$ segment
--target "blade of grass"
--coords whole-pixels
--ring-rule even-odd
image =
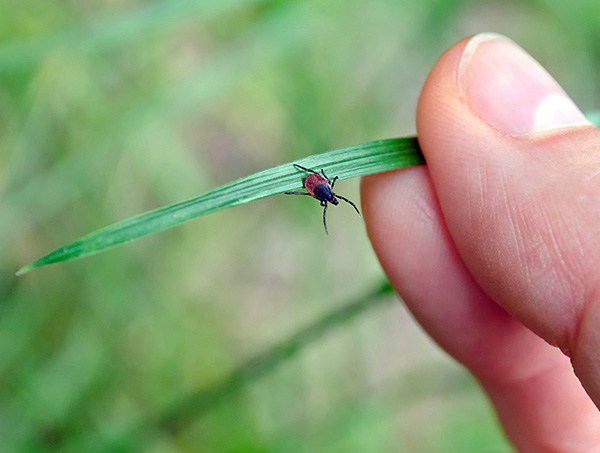
[[[142,236],[170,228],[196,217],[270,196],[301,188],[303,176],[291,164],[296,163],[308,168],[322,169],[327,173],[337,176],[340,180],[372,174],[426,163],[415,137],[379,140],[310,156],[296,161],[261,171],[221,186],[197,197],[144,213],[93,232],[42,257],[17,271],[16,275],[20,276],[38,267],[92,255],[110,247],[136,239]],[[588,113],[588,118],[599,127],[600,116],[597,111]]]
[[[180,224],[196,217],[270,196],[301,188],[304,175],[296,170],[290,162],[245,177],[226,184],[197,197],[144,213],[96,231],[60,248],[20,269],[16,275],[22,275],[38,267],[92,255],[110,247],[130,241],[145,235],[157,232]],[[425,163],[416,137],[379,140],[310,156],[293,162],[308,168],[315,168],[336,176],[341,180]]]

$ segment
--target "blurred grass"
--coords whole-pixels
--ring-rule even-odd
[[[414,134],[414,111],[421,84],[435,59],[450,45],[468,34],[490,30],[510,35],[548,67],[585,112],[598,107],[600,5],[594,0],[569,3],[552,0],[515,2],[437,1],[261,1],[49,2],[0,2],[0,235],[0,433],[5,451],[95,451],[117,442],[123,450],[170,451],[385,451],[464,452],[508,450],[489,406],[471,378],[425,338],[399,304],[386,304],[347,320],[259,378],[244,383],[223,401],[202,413],[189,412],[179,430],[156,424],[143,432],[143,444],[126,430],[188,396],[221,385],[234,371],[323,317],[367,296],[382,276],[360,226],[349,210],[337,209],[328,220],[334,237],[324,238],[319,210],[310,203],[290,203],[283,197],[252,203],[81,262],[54,267],[17,281],[13,271],[39,254],[95,228],[179,199],[184,199],[244,175],[313,153],[381,138]],[[340,182],[340,193],[358,199],[356,182]]]

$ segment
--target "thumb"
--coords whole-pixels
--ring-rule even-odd
[[[598,407],[600,400],[600,133],[583,115],[552,77],[534,60],[514,43],[498,35],[478,35],[451,48],[437,63],[426,82],[419,103],[417,118],[418,136],[448,229],[465,264],[482,289],[509,313],[550,343],[558,346],[571,357],[575,371]]]

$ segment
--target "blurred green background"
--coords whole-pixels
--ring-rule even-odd
[[[90,231],[144,211],[188,198],[231,180],[306,155],[381,138],[412,135],[418,92],[431,66],[446,48],[469,34],[491,30],[509,35],[543,63],[585,111],[599,106],[600,4],[597,0],[482,1],[234,0],[161,1],[112,0],[93,2],[1,0],[0,5],[0,451],[301,452],[510,452],[488,403],[471,377],[426,338],[387,287],[360,220],[348,205],[329,210],[330,237],[324,235],[319,205],[313,200],[279,196],[204,217],[177,228],[80,261],[52,266],[16,279],[17,268]],[[339,192],[358,202],[358,181],[339,182]]]

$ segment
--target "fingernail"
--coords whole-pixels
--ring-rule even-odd
[[[459,70],[459,87],[467,103],[473,111],[491,126],[504,133],[517,136],[558,129],[576,125],[589,124],[585,117],[556,81],[551,77],[541,65],[522,49],[509,39],[499,35],[487,33],[474,36],[467,45],[461,58]]]

